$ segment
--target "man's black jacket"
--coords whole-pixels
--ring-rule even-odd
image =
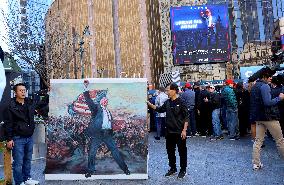
[[[157,112],[161,113],[166,112],[166,116],[165,120],[166,124],[166,132],[169,133],[181,133],[184,127],[185,122],[188,122],[189,120],[189,115],[188,110],[185,104],[179,96],[178,98],[173,101],[170,99],[167,100],[161,107],[157,107],[156,110]]]
[[[17,103],[15,98],[13,98],[10,103],[10,104],[7,109],[4,113],[4,122],[5,136],[7,141],[8,141],[12,140],[13,136],[17,136],[28,137],[32,136],[35,128],[34,117],[35,110],[35,106],[34,102],[30,99],[26,98],[25,101],[24,105],[28,106],[27,107],[27,111],[26,115],[23,111],[22,112],[19,103]]]

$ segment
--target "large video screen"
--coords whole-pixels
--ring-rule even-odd
[[[224,4],[220,5],[213,5],[193,6],[171,7],[170,11],[172,40],[172,50],[173,52],[174,64],[177,65],[199,63],[209,63],[224,62],[230,60],[230,42],[229,25],[228,6]]]

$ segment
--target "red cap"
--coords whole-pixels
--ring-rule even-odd
[[[186,83],[185,86],[185,88],[191,88],[191,84],[190,83]]]
[[[225,81],[226,85],[234,84],[234,81],[232,79],[228,79]]]

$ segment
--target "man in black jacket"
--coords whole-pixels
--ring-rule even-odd
[[[178,91],[179,91],[178,87],[175,83],[171,83],[166,89],[168,95],[170,99],[165,102],[161,107],[157,107],[149,102],[147,102],[150,107],[156,111],[161,113],[166,111],[166,145],[169,163],[170,169],[164,176],[169,176],[173,175],[177,172],[175,150],[177,144],[180,158],[180,171],[177,178],[184,178],[186,174],[187,160],[186,134],[187,129],[188,125],[188,110],[185,104],[179,96],[178,98]]]
[[[209,99],[205,98],[204,101],[209,103],[211,108],[212,108],[212,119],[213,133],[213,137],[210,139],[212,140],[216,140],[223,139],[223,134],[222,134],[220,118],[221,112],[221,95],[215,91],[215,87],[212,85],[210,85],[209,88],[209,92],[210,94]]]
[[[38,184],[38,181],[32,180],[30,172],[31,170],[31,164],[33,149],[33,140],[32,136],[34,132],[35,125],[34,120],[35,106],[34,102],[26,97],[26,89],[24,84],[20,83],[14,86],[15,95],[16,97],[11,100],[10,104],[7,109],[6,114],[5,122],[5,134],[7,142],[7,148],[12,149],[13,161],[13,174],[14,180],[16,185],[25,184]]]

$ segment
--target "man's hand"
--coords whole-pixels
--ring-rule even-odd
[[[147,105],[151,108],[155,110],[156,108],[157,107],[148,101],[146,101]]]
[[[89,84],[89,80],[85,79],[84,81],[84,85],[86,89],[87,88]]]
[[[207,97],[206,96],[203,100],[205,101],[203,102],[208,102],[209,101]]]
[[[183,130],[181,134],[181,136],[182,140],[186,139],[186,130]]]
[[[11,141],[7,142],[7,148],[9,149],[13,149],[14,145],[14,144],[13,140],[9,140]]]
[[[282,101],[284,98],[284,93],[280,93],[279,96],[279,97]]]
[[[200,111],[201,110],[197,109],[197,114],[200,115]]]

